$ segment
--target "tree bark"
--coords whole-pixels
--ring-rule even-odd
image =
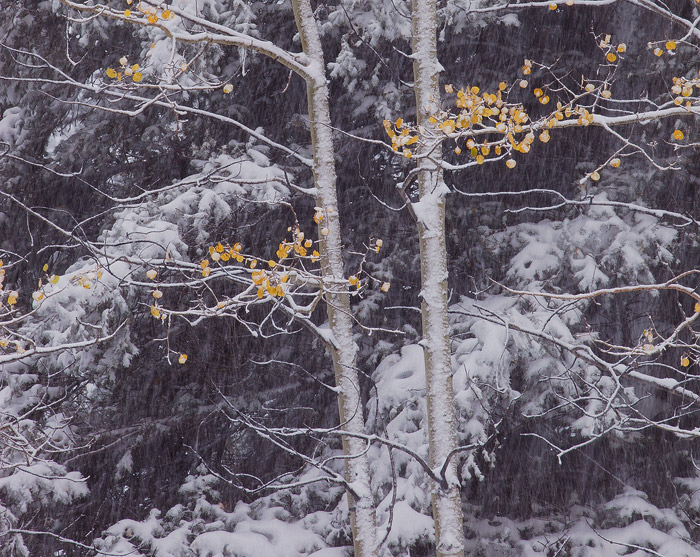
[[[338,391],[339,416],[342,427],[352,433],[365,433],[357,360],[357,345],[353,337],[353,320],[348,292],[349,283],[345,280],[337,196],[334,152],[325,67],[319,33],[309,0],[293,0],[292,4],[304,52],[308,58],[307,98],[314,163],[313,167],[315,186],[317,190],[316,202],[323,215],[319,228],[322,279],[327,289],[325,297],[331,335],[330,348]],[[369,479],[369,466],[365,442],[361,439],[344,436],[342,440],[346,466],[346,478],[352,489],[347,492],[353,535],[355,557],[377,556],[376,514]]]
[[[440,472],[450,452],[457,446],[448,318],[447,265],[445,218],[445,198],[448,190],[444,182],[441,166],[443,148],[420,144],[417,150],[418,168],[419,201],[413,205],[417,220],[420,245],[421,273],[421,302],[423,337],[422,344],[425,358],[430,465],[436,472]],[[439,73],[442,69],[437,58],[437,13],[435,0],[414,0],[412,5],[414,86],[419,130],[435,128],[428,119],[440,110]],[[463,524],[459,488],[455,460],[452,459],[446,469],[442,485],[432,482],[432,501],[436,540],[436,555],[440,557],[464,555]]]

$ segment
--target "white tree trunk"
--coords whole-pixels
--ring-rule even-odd
[[[340,422],[343,428],[352,433],[365,433],[357,363],[357,345],[353,338],[353,322],[344,270],[337,198],[334,152],[324,59],[316,22],[308,0],[292,0],[293,8],[304,51],[309,59],[308,69],[310,76],[307,80],[307,94],[314,163],[314,179],[317,192],[317,206],[322,210],[323,218],[319,224],[322,278],[328,289],[325,298],[331,333],[331,351],[338,394]],[[343,436],[343,447],[346,458],[346,477],[353,490],[347,493],[352,525],[355,557],[368,557],[377,555],[377,542],[375,508],[370,487],[369,470],[365,440]]]
[[[445,198],[447,191],[440,165],[442,158],[442,147],[432,148],[422,145],[417,150],[419,172],[418,177],[420,200],[413,206],[417,217],[420,245],[423,344],[426,372],[430,466],[439,473],[449,455],[456,446],[456,422],[453,395],[448,316],[446,235],[445,228]],[[429,121],[430,116],[437,113],[440,108],[439,73],[442,69],[437,58],[437,17],[435,0],[413,0],[412,11],[413,33],[414,81],[418,126],[427,129],[434,127]],[[436,552],[438,557],[464,555],[463,523],[455,459],[447,466],[444,485],[432,484],[432,500],[436,537]]]

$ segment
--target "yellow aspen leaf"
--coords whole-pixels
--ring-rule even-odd
[[[558,7],[557,4],[553,3],[552,2],[549,6],[549,10],[551,11],[555,11],[557,8]]]
[[[519,81],[519,86],[524,89],[525,87],[526,89],[528,85],[528,81],[524,79],[523,79]]]
[[[117,77],[117,73],[115,69],[111,68],[109,68],[106,70],[106,74],[109,78],[113,79]]]
[[[609,89],[605,89],[601,92],[601,96],[606,99],[609,99],[611,96],[611,92]]]
[[[609,52],[606,56],[607,61],[611,63],[615,62],[617,60],[617,56],[615,53],[611,52]]]
[[[221,254],[217,252],[215,252],[211,254],[211,257],[213,261],[217,262],[220,260],[221,256]]]
[[[600,180],[600,175],[598,171],[595,171],[590,174],[590,176],[591,180],[596,181]]]
[[[330,233],[330,230],[326,227],[325,227],[320,230],[321,235],[326,236]]]
[[[224,251],[224,247],[219,241],[215,247],[215,251],[219,253],[221,253]]]
[[[404,149],[403,152],[404,157],[406,158],[410,158],[412,157],[412,153],[410,149]]]
[[[207,267],[202,270],[202,276],[205,278],[209,276],[211,272],[211,268],[209,267]]]
[[[185,364],[188,358],[187,354],[181,353],[178,358],[178,362],[181,364]]]
[[[510,169],[514,168],[516,165],[517,164],[515,160],[513,159],[508,159],[506,162],[506,166]]]
[[[157,275],[157,271],[153,269],[151,269],[146,272],[147,279],[153,280],[155,279]]]
[[[429,121],[431,124],[435,124],[437,123],[437,119],[435,117],[431,116],[430,118],[429,116]]]
[[[397,128],[401,128],[403,125],[403,119],[400,117],[396,120],[395,124]]]
[[[440,126],[444,133],[447,134],[454,132],[456,126],[455,121],[450,119],[443,122]]]
[[[653,52],[658,57],[662,56],[663,52],[663,50],[659,48],[655,48]]]
[[[500,82],[499,85],[499,90],[502,91],[506,91],[504,90],[508,87],[507,86],[506,82]]]
[[[221,253],[220,256],[221,260],[225,262],[229,261],[230,257],[229,253]]]
[[[5,348],[9,345],[9,340],[6,338],[0,338],[0,347]]]
[[[542,96],[543,94],[543,90],[540,88],[536,88],[533,90],[533,94],[538,98]]]
[[[132,77],[132,81],[137,83],[141,81],[142,81],[143,77],[142,73],[140,72],[135,72]]]
[[[250,269],[254,269],[257,265],[257,261],[256,260],[252,260],[249,265]]]
[[[43,293],[39,291],[35,291],[32,295],[33,299],[36,301],[40,301],[44,298],[44,294]]]
[[[652,344],[648,343],[643,345],[643,350],[648,353],[653,352],[655,348],[656,347]]]
[[[158,299],[162,298],[163,294],[163,293],[161,290],[157,289],[152,292],[152,294],[154,299]]]
[[[665,45],[666,50],[671,51],[675,50],[677,46],[675,42],[676,41],[670,40],[666,42]]]
[[[548,131],[547,130],[543,130],[540,134],[539,136],[539,140],[544,143],[547,143],[550,139],[550,135]]]
[[[43,265],[42,270],[45,272],[47,272],[49,267],[48,264],[49,263],[47,263]]]
[[[275,268],[277,266],[277,262],[276,262],[273,260],[269,260],[268,262],[268,266],[271,268]]]
[[[259,299],[263,298],[265,292],[265,288],[261,286],[257,291],[257,296]]]
[[[200,267],[203,269],[208,268],[210,264],[209,260],[205,259],[200,262]]]
[[[57,275],[52,275],[49,280],[50,283],[54,285],[56,285],[59,281],[59,276]]]
[[[358,284],[359,280],[357,276],[353,275],[348,278],[349,285],[355,286]]]
[[[495,154],[499,156],[501,155],[502,149],[500,145],[496,145],[495,148]]]
[[[380,289],[381,291],[387,293],[390,288],[390,284],[389,282],[385,282],[381,285]]]
[[[229,83],[223,86],[223,93],[228,94],[232,92],[233,90],[233,85]]]
[[[460,147],[458,145],[454,150],[455,154],[459,155],[462,152]]]
[[[123,67],[127,65],[128,61],[128,59],[126,56],[122,56],[119,60],[120,63]]]
[[[690,361],[687,355],[683,355],[680,361],[680,365],[683,367],[687,367],[690,365]]]
[[[700,313],[700,303],[698,302],[696,302],[694,306],[694,312],[696,313]]]
[[[161,14],[162,19],[163,19],[167,20],[172,18],[173,17],[173,13],[170,10],[166,9],[167,10],[163,10],[163,11]]]
[[[681,130],[677,129],[673,132],[673,137],[674,139],[679,141],[683,139],[684,138],[684,134]]]
[[[319,252],[315,250],[314,250],[311,257],[313,262],[315,262],[319,260],[320,256]]]
[[[617,46],[617,51],[618,53],[622,53],[626,52],[626,48],[627,48],[625,43],[622,43]]]
[[[616,168],[618,168],[621,164],[621,160],[618,158],[612,158],[609,163],[611,167]]]
[[[545,95],[539,99],[539,102],[544,105],[548,104],[550,100],[549,96]]]
[[[479,154],[476,158],[476,160],[477,164],[481,165],[482,164],[485,162],[485,159],[483,155]]]
[[[285,295],[285,291],[283,286],[278,284],[275,290],[275,295],[280,297],[284,297]]]
[[[585,90],[588,92],[592,92],[596,89],[595,88],[594,84],[590,83],[588,83],[587,85],[586,83]]]
[[[134,64],[131,68],[133,72],[137,72],[140,68],[139,64]]]
[[[16,304],[18,299],[19,295],[17,291],[11,291],[8,296],[7,303],[11,306]]]
[[[150,308],[150,312],[153,317],[158,318],[161,316],[161,313],[158,307],[154,305],[151,305]]]
[[[453,85],[449,84],[447,84],[443,87],[445,88],[445,92],[449,94],[453,93],[454,91]]]
[[[289,274],[287,272],[280,277],[280,282],[285,283],[287,282],[289,278]]]
[[[147,20],[149,24],[156,24],[158,21],[158,16],[155,14],[150,14],[147,16]]]

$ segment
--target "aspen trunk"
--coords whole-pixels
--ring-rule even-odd
[[[325,298],[331,333],[331,352],[337,386],[340,422],[343,428],[352,433],[365,433],[357,365],[357,345],[353,338],[353,321],[344,270],[337,198],[335,165],[325,66],[317,25],[308,0],[292,0],[293,8],[304,51],[308,58],[309,77],[306,82],[314,164],[314,180],[317,191],[317,205],[323,214],[319,227],[322,277],[328,289]],[[346,460],[346,479],[353,488],[347,494],[352,526],[355,557],[371,557],[377,555],[376,518],[369,477],[369,467],[364,440],[352,437],[342,437],[344,454],[351,457]]]
[[[437,471],[441,470],[448,455],[456,446],[456,422],[453,396],[448,315],[447,264],[445,220],[445,197],[448,190],[443,180],[441,147],[430,149],[429,158],[420,158],[430,148],[422,146],[417,149],[418,165],[419,202],[413,206],[417,217],[420,244],[423,345],[426,373],[430,467]],[[437,23],[436,0],[413,0],[412,9],[414,73],[414,87],[417,110],[417,125],[426,129],[435,127],[428,121],[440,108],[439,74],[441,67],[437,58]],[[432,482],[432,501],[436,538],[437,557],[464,556],[463,523],[455,460],[447,467],[443,486]]]

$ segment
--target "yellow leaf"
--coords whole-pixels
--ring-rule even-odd
[[[557,4],[553,3],[552,2],[549,6],[549,10],[551,11],[555,11],[557,8],[558,7]]]
[[[596,181],[597,181],[600,179],[600,175],[598,171],[594,171],[590,176],[591,180]]]
[[[390,284],[389,282],[385,282],[381,285],[380,289],[381,291],[387,293],[390,288]]]
[[[683,367],[687,367],[690,365],[690,361],[688,357],[689,356],[684,355],[681,359],[680,361],[680,365]]]
[[[215,250],[216,252],[221,253],[225,250],[224,249],[223,245],[220,242],[216,244]]]
[[[157,271],[152,269],[151,269],[147,271],[146,275],[150,280],[154,280],[155,279],[157,275]]]
[[[150,308],[150,312],[153,317],[158,318],[161,316],[161,313],[157,306],[153,305],[151,305]]]
[[[626,44],[624,43],[622,43],[617,46],[617,51],[618,53],[622,53],[626,52]]]
[[[533,94],[538,98],[542,96],[543,94],[543,90],[540,88],[536,88],[533,90]]]
[[[315,250],[312,253],[312,261],[315,262],[319,260],[320,256],[319,252]]]
[[[268,262],[268,266],[271,268],[275,268],[277,265],[277,263],[273,260],[269,260]]]
[[[200,267],[203,269],[209,267],[209,260],[205,259],[200,262]]]
[[[143,78],[143,76],[141,72],[135,72],[132,77],[132,81],[137,83],[141,81]]]
[[[684,134],[681,130],[677,129],[673,132],[673,138],[679,141],[683,139],[684,138]]]
[[[223,93],[228,94],[232,92],[233,90],[233,85],[229,83],[223,86]]]
[[[514,168],[516,165],[517,164],[515,160],[513,159],[508,159],[506,162],[506,166],[510,169]]]
[[[671,40],[665,43],[665,46],[666,50],[671,51],[675,50],[677,45],[676,45],[675,41]]]
[[[56,285],[59,281],[59,276],[55,275],[52,275],[49,280],[50,283],[54,285]]]
[[[700,313],[700,303],[696,302],[694,306],[694,312],[696,313]]]
[[[170,10],[166,9],[161,13],[161,17],[166,20],[170,19],[173,17],[173,13]]]
[[[47,272],[49,267],[48,264],[49,263],[47,263],[43,265],[42,270],[45,272]]]
[[[131,15],[131,11],[130,9],[126,9],[124,12],[124,17],[129,18]]]
[[[358,283],[358,277],[354,275],[353,275],[348,278],[349,285],[356,286]]]
[[[403,120],[400,116],[396,121],[395,125],[396,125],[397,128],[401,128],[403,125]]]
[[[616,61],[617,59],[616,53],[610,52],[606,55],[606,59],[610,62],[612,63]]]
[[[113,68],[109,68],[106,70],[106,74],[109,78],[113,79],[117,77],[117,72]]]
[[[611,167],[616,168],[620,166],[621,164],[621,160],[618,158],[612,158],[609,163]]]
[[[261,286],[257,291],[257,297],[260,299],[264,297],[265,289],[265,288]]]
[[[159,299],[163,296],[163,292],[161,290],[157,289],[153,291],[152,294],[155,299]]]
[[[207,267],[202,270],[202,277],[206,278],[207,277],[209,276],[211,272],[211,268],[209,267]]]
[[[178,362],[181,364],[185,364],[188,358],[187,354],[182,353],[182,354],[179,355]]]

